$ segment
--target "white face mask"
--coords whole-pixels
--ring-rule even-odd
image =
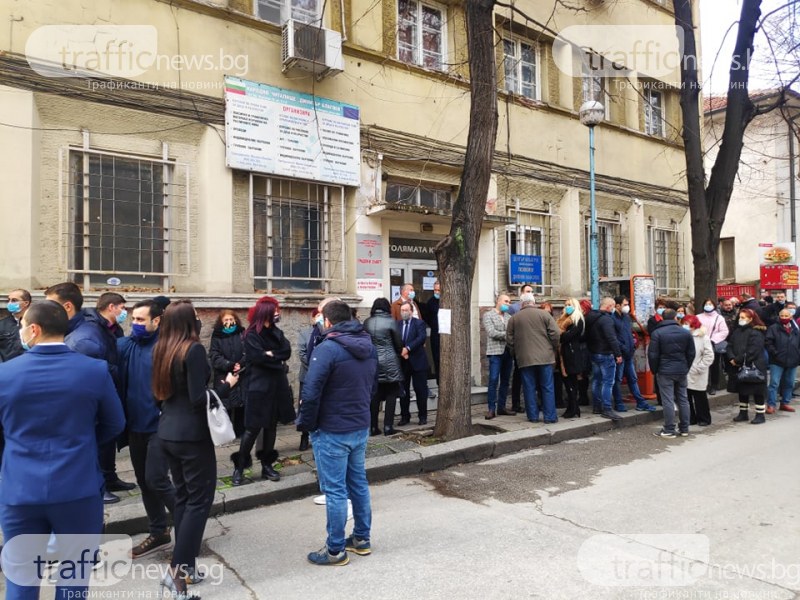
[[[628,305],[624,306],[621,309],[622,314],[626,314],[630,313],[630,306]]]
[[[749,321],[745,319],[740,319],[738,322],[740,326],[745,326],[749,324]]]
[[[714,306],[709,304],[704,306],[704,311],[706,312],[710,312],[714,310]]]
[[[684,329],[689,330],[691,329],[690,325],[686,324],[682,326]]]

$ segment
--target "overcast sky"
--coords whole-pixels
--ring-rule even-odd
[[[742,0],[700,0],[701,18],[701,36],[703,63],[703,74],[706,93],[723,94],[727,91],[729,66],[737,30],[735,26],[728,32],[728,28],[738,21]],[[753,90],[778,87],[775,77],[775,68],[763,63],[769,56],[769,51],[765,46],[763,35],[757,35],[753,69],[750,76],[749,90]],[[784,5],[793,0],[764,0],[762,4],[762,14]],[[793,74],[787,77],[784,72],[785,79],[791,79]],[[716,65],[712,65],[716,56]]]

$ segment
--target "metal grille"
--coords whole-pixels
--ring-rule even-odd
[[[542,285],[534,285],[534,293],[540,295],[549,294],[552,289],[560,285],[561,274],[560,223],[556,215],[542,212],[522,210],[518,211],[511,209],[508,214],[517,221],[517,225],[506,227],[506,246],[509,254],[522,254],[542,256]]]
[[[684,292],[683,272],[680,258],[683,256],[681,234],[676,230],[652,227],[648,227],[649,267],[654,276],[658,294],[671,295],[677,295]]]
[[[385,201],[390,204],[425,207],[440,211],[448,212],[452,211],[453,195],[449,189],[444,189],[418,185],[417,186],[394,182],[388,182],[386,189]]]
[[[66,194],[62,195],[61,230],[67,272],[88,291],[106,285],[104,276],[112,275],[120,279],[120,285],[127,289],[169,289],[169,275],[186,275],[188,270],[188,170],[185,165],[166,160],[159,160],[85,149],[68,149],[66,153]]]
[[[621,230],[621,224],[617,221],[598,220],[597,226],[598,236],[598,254],[599,274],[601,278],[628,276],[627,270],[628,248],[627,241],[623,236]],[[584,279],[586,289],[591,280],[589,256],[590,238],[590,220],[586,219],[584,228],[583,253]]]
[[[253,272],[255,289],[275,291],[287,289],[317,291],[325,289],[325,281],[329,280],[330,199],[328,186],[296,181],[253,176]]]

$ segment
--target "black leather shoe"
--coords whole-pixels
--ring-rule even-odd
[[[504,408],[499,408],[496,413],[499,416],[514,416],[516,415],[516,411],[510,410],[510,411]]]
[[[371,428],[370,436],[376,436],[381,434],[381,430],[378,428]]]
[[[404,426],[409,424],[410,423],[410,419],[406,418],[401,418],[401,419],[398,424],[398,426]]]
[[[233,473],[231,482],[233,486],[238,486],[242,485],[245,481],[243,470],[236,468]]]
[[[427,420],[426,418],[424,419],[419,419],[418,425],[425,425],[427,424]]]
[[[125,482],[119,479],[116,480],[111,482],[107,482],[105,486],[106,490],[110,492],[128,491],[133,490],[137,484]]]
[[[393,435],[399,433],[398,431],[393,428],[385,428],[383,433],[384,433],[385,436],[388,436]]]
[[[522,408],[520,406],[516,406],[512,405],[511,407],[511,411],[518,413],[522,412]]]
[[[263,465],[262,470],[262,478],[270,480],[275,482],[280,481],[280,474],[270,465]]]
[[[104,491],[103,502],[106,505],[120,502],[120,497],[108,491]]]
[[[617,421],[621,420],[621,416],[619,414],[612,410],[606,410],[601,413],[602,417],[613,421]]]
[[[308,450],[309,446],[309,438],[307,434],[304,434],[301,438],[299,449],[300,451],[304,451]]]

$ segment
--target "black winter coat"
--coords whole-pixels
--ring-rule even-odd
[[[681,326],[674,320],[663,320],[654,328],[648,349],[648,362],[653,373],[665,375],[684,376],[688,375],[696,354],[695,346],[692,334]]]
[[[789,323],[789,333],[783,325],[778,323],[767,328],[765,344],[769,357],[769,363],[778,365],[787,368],[794,368],[800,365],[800,331],[791,323]]]
[[[402,349],[402,341],[394,320],[389,313],[377,309],[374,315],[365,320],[363,327],[370,335],[378,356],[378,383],[403,382],[402,368],[399,354]]]
[[[736,374],[740,366],[746,361],[748,365],[752,363],[766,375],[768,365],[765,353],[765,327],[749,324],[745,326],[738,326],[729,334],[726,356],[726,368],[728,372],[728,391],[745,395],[759,395],[764,396],[766,392],[766,385],[757,383],[741,383],[736,380]],[[730,364],[731,359],[735,362],[735,366]]]
[[[244,348],[242,339],[243,327],[237,325],[235,333],[224,333],[221,327],[215,328],[212,333],[209,352],[209,359],[214,372],[214,380],[224,379],[228,372],[232,372],[233,368],[236,363],[242,364],[244,352]]]
[[[293,422],[295,417],[292,394],[289,384],[285,362],[291,357],[291,345],[281,329],[273,325],[265,328],[259,333],[254,329],[245,333],[244,339],[246,372],[243,376],[246,382],[245,425],[248,429],[269,428],[274,424],[275,418],[279,422],[285,424]],[[269,350],[273,356],[266,355]]]
[[[567,375],[575,375],[585,373],[589,368],[588,354],[585,342],[585,323],[582,319],[577,325],[572,324],[561,334],[560,341],[560,351],[563,368]]]
[[[592,310],[585,316],[586,326],[586,339],[590,354],[612,354],[616,357],[620,357],[622,354],[617,338],[613,318],[609,313],[596,310]]]

